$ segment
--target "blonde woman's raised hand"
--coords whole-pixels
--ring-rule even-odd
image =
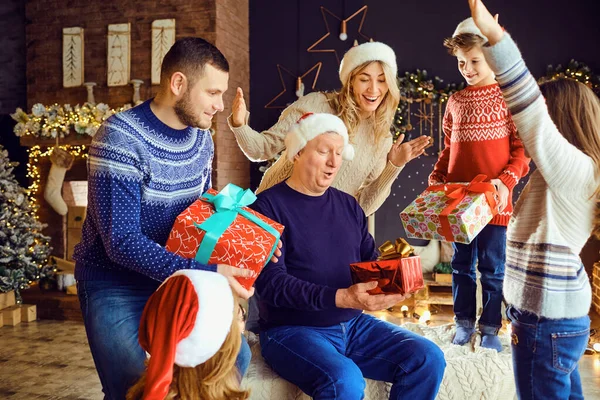
[[[247,109],[246,104],[244,99],[243,90],[238,86],[235,97],[232,104],[232,122],[234,127],[239,127],[245,124],[246,115],[247,113]]]
[[[497,43],[502,39],[504,32],[498,21],[498,15],[494,16],[490,13],[486,6],[483,4],[482,0],[468,0],[472,17],[475,23],[480,30],[488,39],[489,44],[493,45]]]
[[[430,146],[431,140],[429,136],[424,135],[407,142],[403,142],[405,135],[401,134],[398,138],[395,144],[393,144],[388,154],[388,159],[395,167],[402,167],[411,160],[423,154],[424,154],[426,148]]]

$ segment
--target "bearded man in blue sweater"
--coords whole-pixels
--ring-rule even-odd
[[[258,277],[256,287],[259,306],[260,340],[263,358],[280,376],[296,385],[313,399],[363,399],[365,386],[364,378],[393,382],[389,399],[435,399],[446,366],[443,353],[432,341],[362,312],[385,309],[403,300],[404,295],[370,295],[367,291],[377,286],[377,282],[352,284],[349,266],[352,262],[374,260],[378,255],[373,238],[368,232],[366,216],[355,198],[331,187],[343,159],[350,160],[353,155],[346,128],[339,118],[330,114],[306,114],[286,136],[286,155],[294,164],[292,175],[289,179],[259,194],[252,208],[284,225],[282,255],[277,262],[270,262]]]
[[[248,275],[248,271],[225,265],[204,265],[168,252],[164,247],[176,217],[210,187],[214,147],[209,129],[214,115],[223,109],[223,93],[228,89],[229,65],[224,56],[215,46],[200,38],[185,38],[177,41],[166,54],[162,63],[160,88],[157,96],[136,107],[110,117],[97,132],[89,149],[88,174],[89,193],[87,217],[83,225],[82,240],[75,250],[77,288],[89,343],[106,399],[124,400],[128,388],[138,380],[145,368],[146,355],[138,341],[138,329],[143,309],[148,299],[164,279],[181,269],[198,269],[212,271],[226,276],[234,292],[244,299],[252,296],[233,277]],[[244,339],[237,364],[242,376],[249,364],[250,350]]]

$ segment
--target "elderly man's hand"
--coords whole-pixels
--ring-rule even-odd
[[[335,301],[338,308],[351,308],[368,311],[376,311],[389,308],[411,296],[409,295],[405,296],[400,294],[384,294],[372,295],[368,293],[368,291],[377,287],[377,281],[371,281],[373,282],[360,283],[353,285],[346,289],[337,289]]]

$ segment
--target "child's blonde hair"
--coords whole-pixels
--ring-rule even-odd
[[[205,362],[193,368],[186,368],[173,365],[173,377],[168,395],[165,399],[190,400],[206,399],[215,400],[244,400],[249,398],[249,391],[239,389],[240,376],[235,364],[241,345],[241,332],[238,317],[238,299],[234,296],[235,301],[234,316],[229,333],[221,347],[216,354]],[[146,382],[146,370],[141,378],[130,388],[126,396],[126,400],[142,400]]]
[[[461,49],[466,52],[477,46],[481,47],[485,43],[485,39],[477,34],[471,33],[460,33],[455,36],[451,37],[445,39],[443,43],[448,50],[449,54],[456,55],[456,50]]]
[[[589,87],[572,79],[561,78],[541,83],[540,88],[545,99],[550,116],[560,132],[567,141],[587,155],[594,161],[597,167],[597,173],[600,173],[600,100]],[[598,203],[596,214],[594,218],[594,227],[593,234],[600,239],[600,203]],[[599,202],[600,186],[594,195]]]

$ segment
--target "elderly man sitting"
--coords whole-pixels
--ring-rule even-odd
[[[443,376],[445,363],[442,351],[430,340],[361,312],[387,308],[405,299],[402,295],[371,295],[366,292],[377,286],[376,282],[352,284],[349,265],[354,262],[377,259],[377,252],[373,237],[368,233],[366,216],[358,203],[352,196],[330,187],[343,160],[353,158],[353,148],[349,143],[347,129],[339,118],[329,114],[306,114],[286,136],[287,157],[294,162],[293,173],[289,179],[259,194],[252,208],[284,225],[282,255],[277,262],[268,263],[257,280],[256,289],[259,299],[260,342],[264,359],[283,378],[293,383],[315,399],[362,399],[365,386],[364,378],[393,382],[390,399],[434,399]]]

